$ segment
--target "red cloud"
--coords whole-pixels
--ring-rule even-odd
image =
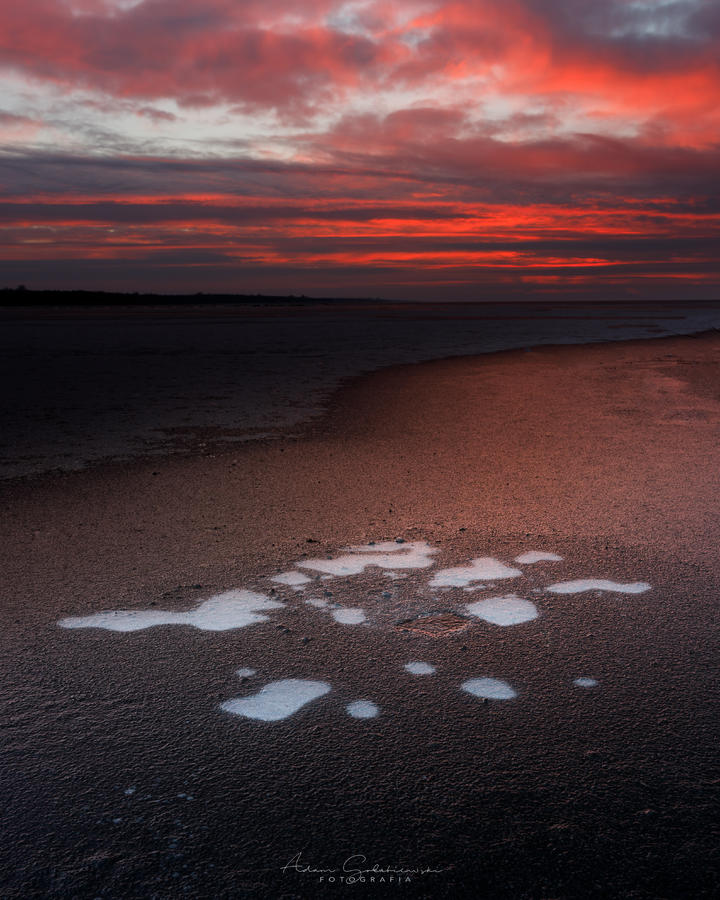
[[[716,254],[719,209],[715,186],[720,168],[720,20],[699,0],[652,8],[617,0],[470,0],[352,4],[304,0],[291,4],[277,0],[147,0],[125,10],[102,0],[29,0],[0,7],[0,65],[38,82],[91,89],[95,106],[113,105],[153,120],[158,131],[175,116],[153,104],[167,98],[184,108],[189,122],[195,109],[225,103],[238,110],[272,110],[304,122],[305,132],[279,137],[296,162],[271,164],[260,158],[81,157],[34,154],[0,158],[0,166],[9,166],[0,216],[5,262],[86,260],[98,265],[118,260],[207,271],[248,271],[267,291],[301,273],[316,284],[388,285],[532,284],[538,289],[595,283],[654,289],[665,279],[707,286],[720,283]],[[0,115],[0,130],[21,129],[33,123],[11,113]],[[422,101],[399,100],[407,90]],[[672,33],[663,17],[673,15]]]
[[[547,4],[532,0],[466,0],[434,4],[432,10],[412,16],[413,2],[369,5],[352,19],[341,2],[237,2],[230,0],[147,0],[127,9],[87,3],[81,15],[59,0],[28,0],[21,4],[4,4],[0,11],[0,60],[5,66],[34,77],[142,100],[169,98],[188,104],[226,101],[298,114],[322,107],[350,88],[376,90],[392,85],[423,86],[431,93],[457,79],[478,79],[479,100],[487,90],[535,103],[598,114],[617,114],[667,121],[667,131],[689,141],[707,140],[704,128],[697,135],[692,122],[720,107],[720,27],[712,20],[695,22],[689,14],[702,5],[688,3],[688,27],[696,30],[686,38],[651,37],[612,30],[630,23],[627,5],[621,0],[608,0],[604,17],[589,3],[567,3]]]
[[[0,60],[4,65],[37,78],[102,91],[122,97],[153,98],[167,97],[192,104],[199,95],[213,101],[241,101],[250,105],[291,109],[294,104],[306,107],[322,101],[329,90],[361,82],[391,64],[398,47],[310,22],[303,24],[264,24],[274,4],[238,4],[234,2],[194,2],[190,0],[148,0],[124,11],[73,15],[67,6],[50,0],[32,0],[21,5],[4,5],[0,10]]]
[[[82,170],[96,179],[96,190],[89,181],[82,196],[58,188],[58,172],[75,165],[72,159],[35,159],[32,177],[36,184],[48,167],[45,193],[29,196],[23,185],[0,205],[1,258],[12,265],[31,260],[53,267],[74,260],[78,266],[128,264],[166,270],[170,250],[176,275],[167,278],[165,290],[214,289],[231,273],[253,270],[253,290],[278,291],[295,277],[297,287],[309,293],[345,281],[345,293],[408,293],[448,284],[468,297],[474,286],[522,285],[525,291],[613,286],[642,291],[678,281],[708,290],[720,283],[716,249],[720,224],[720,205],[712,200],[720,153],[656,150],[630,143],[604,146],[590,140],[524,147],[515,154],[503,154],[503,144],[488,138],[451,141],[453,153],[422,143],[422,122],[443,124],[425,109],[394,118],[383,139],[388,155],[391,135],[398,139],[395,156],[385,155],[382,168],[372,168],[375,156],[356,157],[347,165],[261,167],[237,162],[144,159],[83,162]],[[154,184],[153,193],[128,192],[118,200],[104,186],[109,179],[128,186]],[[188,194],[177,190],[189,172],[195,185],[211,182],[216,192]],[[593,185],[586,179],[596,169]]]

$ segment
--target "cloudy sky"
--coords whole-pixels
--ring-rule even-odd
[[[23,0],[0,6],[0,284],[35,287],[445,298],[580,296],[597,297],[712,297],[720,294],[720,2],[710,0],[350,0]]]

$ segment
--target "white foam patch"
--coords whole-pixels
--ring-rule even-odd
[[[309,598],[304,602],[308,605],[312,606],[316,608],[324,608],[328,606],[328,601],[324,599],[318,598]]]
[[[288,571],[272,577],[272,581],[286,585],[293,586],[299,586],[309,583],[312,579],[307,576],[303,573],[296,571]]]
[[[529,551],[517,556],[514,561],[521,564],[532,564],[544,561],[558,562],[563,560],[563,557],[550,552],[536,551]]]
[[[647,582],[622,583],[601,579],[582,579],[557,583],[549,586],[546,590],[558,594],[564,594],[579,593],[592,590],[596,590],[629,594],[638,594],[649,590],[651,586]]]
[[[436,672],[435,666],[422,662],[410,662],[404,665],[404,669],[408,672],[415,675],[430,675]]]
[[[380,711],[378,706],[371,701],[365,700],[359,700],[351,703],[346,706],[346,710],[351,717],[358,718],[372,718],[378,716]]]
[[[221,709],[232,714],[256,720],[269,721],[277,721],[291,716],[308,703],[326,694],[331,690],[331,686],[324,682],[299,679],[287,679],[269,683],[255,695],[231,700],[221,704]]]
[[[510,567],[491,557],[480,557],[472,560],[469,565],[449,568],[438,571],[430,582],[430,587],[464,587],[476,581],[486,581],[513,578],[522,575],[520,570]]]
[[[360,624],[366,622],[366,616],[364,610],[360,608],[340,608],[332,610],[332,615],[335,620],[342,624]]]
[[[501,626],[508,626],[518,624],[536,619],[538,615],[537,607],[531,602],[521,598],[514,594],[489,598],[466,605],[466,610],[472,615],[480,618],[487,622]]]
[[[576,686],[584,688],[592,688],[597,686],[598,682],[596,679],[587,677],[581,677],[574,680],[573,683]]]
[[[370,566],[377,566],[384,569],[414,569],[430,567],[433,563],[433,555],[438,551],[426,542],[421,541],[399,544],[392,542],[383,542],[373,545],[354,546],[349,548],[347,553],[334,559],[318,559],[304,560],[297,563],[299,567],[306,568],[336,576],[357,575]]]
[[[250,677],[256,675],[256,670],[252,668],[239,668],[235,674],[239,677]]]
[[[468,680],[461,685],[461,689],[477,697],[491,699],[514,699],[517,695],[513,688],[505,681],[493,678],[480,678]]]
[[[206,631],[226,631],[270,620],[259,611],[285,607],[284,603],[269,598],[265,595],[245,590],[232,590],[214,596],[200,604],[196,609],[188,612],[179,612],[155,610],[104,612],[84,617],[72,617],[61,620],[58,624],[64,628],[100,628],[121,632],[130,632],[161,625],[187,625]]]

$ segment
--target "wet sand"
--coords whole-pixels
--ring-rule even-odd
[[[214,455],[101,465],[88,470],[3,484],[3,680],[6,789],[2,895],[8,897],[316,897],[352,891],[359,896],[544,898],[716,896],[719,880],[717,715],[720,336],[704,335],[631,343],[537,349],[393,368],[350,382],[337,394],[327,415],[280,441],[259,442]],[[374,570],[298,590],[275,585],[286,607],[267,613],[270,621],[223,633],[172,626],[127,633],[57,628],[59,619],[115,609],[189,610],[195,602],[232,588],[269,590],[270,577],[309,557],[336,555],[344,546],[399,538],[438,547],[435,566],[395,581]],[[332,690],[281,722],[259,722],[222,712],[220,704],[284,678],[319,679]],[[477,593],[430,589],[433,571],[488,555],[506,563],[533,550],[552,551],[564,560],[522,566],[522,576]],[[539,619],[503,628],[464,617],[467,602],[516,591],[538,605]],[[554,595],[548,585],[577,577],[649,582],[651,589],[635,596],[602,591]],[[513,700],[484,702],[460,689],[465,680],[486,677],[505,679],[518,694]],[[327,592],[330,602],[365,609],[368,624],[344,625],[302,600]],[[352,886],[340,881],[347,859],[349,868],[434,869],[425,873],[370,875]],[[458,629],[431,634],[414,624],[431,613],[460,618]],[[344,707],[361,698],[378,704],[378,717],[354,720]],[[402,667],[412,660],[436,666],[432,676],[412,676]],[[580,676],[598,680],[589,690],[572,684]],[[258,671],[243,681],[234,673],[242,666]]]

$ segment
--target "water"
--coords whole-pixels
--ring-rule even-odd
[[[277,435],[320,413],[341,380],[390,365],[539,345],[623,340],[693,333],[720,327],[720,304],[693,302],[670,304],[365,304],[341,302],[278,307],[193,307],[87,310],[1,311],[0,372],[3,386],[0,407],[0,478],[12,478],[56,469],[73,470],[106,459],[126,459],[180,452],[209,452],[221,445]]]

